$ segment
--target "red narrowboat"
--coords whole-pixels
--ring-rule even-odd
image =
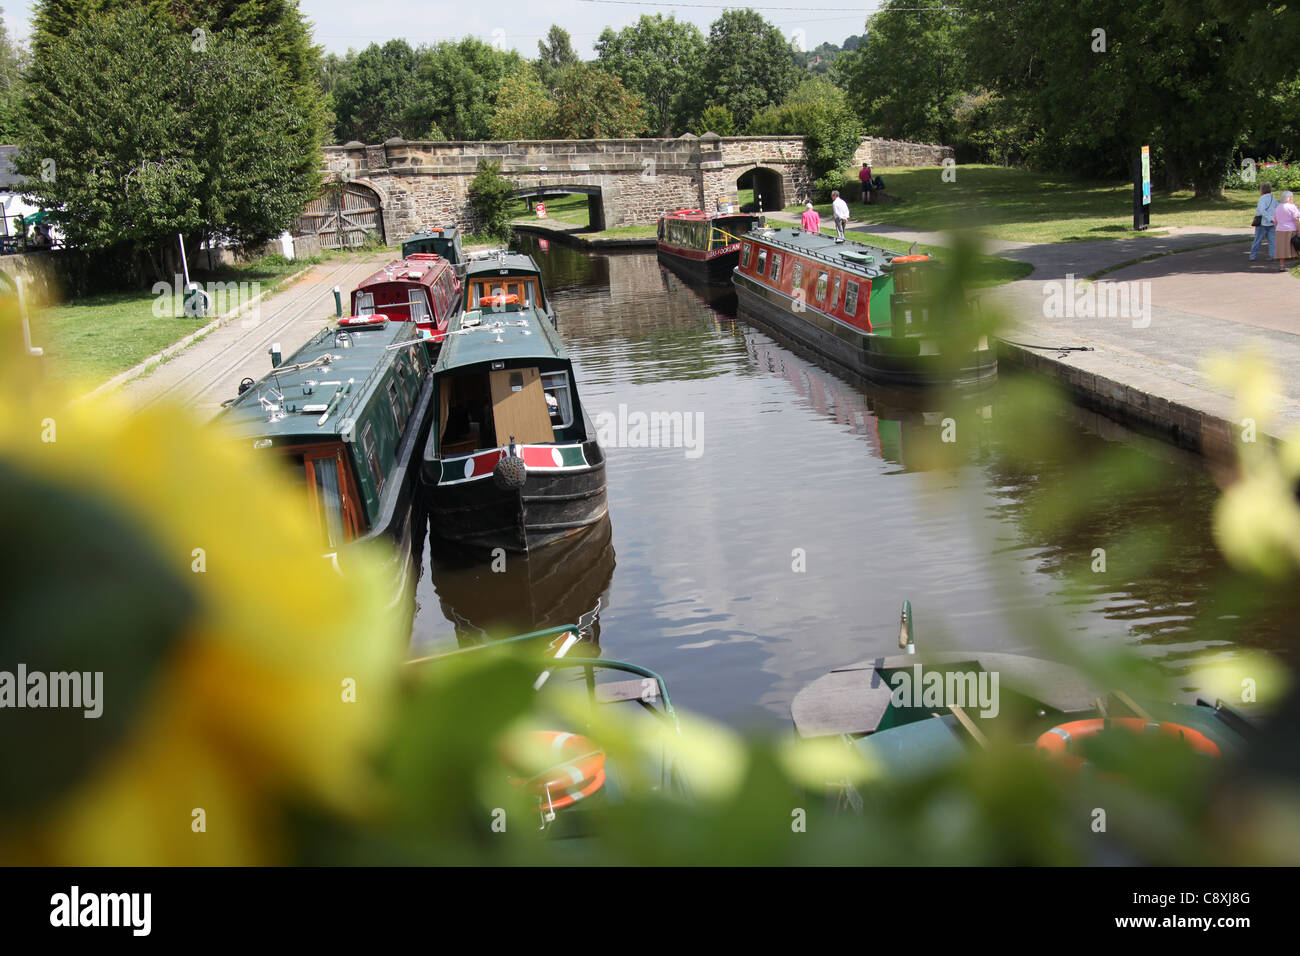
[[[731,213],[711,213],[696,209],[680,209],[663,215],[658,221],[657,248],[660,261],[688,279],[708,285],[728,285],[739,256],[742,236],[750,231],[758,217],[749,214]]]
[[[971,320],[946,314],[932,294],[938,264],[927,255],[906,254],[858,242],[837,243],[833,237],[789,228],[763,228],[744,235],[733,279],[741,312],[861,377],[881,384],[913,386],[986,384],[997,377],[997,359],[986,334]]]
[[[352,316],[384,315],[393,321],[410,321],[436,338],[445,333],[450,319],[462,310],[461,282],[452,263],[439,255],[428,253],[414,253],[399,261],[392,262],[366,279],[351,293]]]

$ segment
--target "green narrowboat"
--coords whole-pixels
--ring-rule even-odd
[[[488,300],[517,304],[524,309],[535,308],[543,312],[553,328],[557,327],[557,318],[544,286],[540,269],[531,256],[523,253],[499,249],[474,254],[467,261],[465,275],[465,310],[477,310]]]
[[[423,527],[418,495],[419,454],[429,430],[433,389],[432,368],[421,331],[413,324],[373,316],[326,327],[259,381],[241,381],[238,396],[228,402],[215,424],[257,451],[279,457],[301,484],[319,523],[323,548],[335,560],[349,542],[387,536],[397,545],[394,573],[401,595],[413,588],[412,569],[422,543]]]
[[[994,735],[1022,741],[1072,771],[1106,772],[1107,745],[1117,733],[1172,738],[1200,758],[1213,759],[1239,751],[1258,731],[1254,724],[1221,701],[1156,701],[1139,703],[1121,690],[1103,691],[1063,664],[1025,655],[995,652],[963,651],[917,654],[910,603],[904,602],[900,625],[900,654],[883,655],[838,667],[797,692],[790,709],[796,732],[801,739],[837,737],[865,769],[895,777],[930,772],[987,746]]]
[[[427,486],[432,532],[440,537],[482,548],[526,552],[574,533],[601,520],[606,514],[605,459],[592,422],[579,397],[572,365],[549,315],[536,305],[525,306],[525,292],[474,298],[475,306],[453,319],[435,366],[434,420],[423,455],[423,478]],[[472,270],[468,284],[473,296],[478,290]]]
[[[466,259],[462,246],[460,234],[457,226],[451,225],[432,229],[426,229],[412,235],[402,242],[402,256],[404,260],[418,254],[433,254],[451,263],[459,276],[464,274]]]
[[[938,264],[927,255],[904,254],[859,242],[838,242],[832,237],[795,228],[759,228],[741,237],[740,259],[732,278],[740,311],[853,373],[878,384],[909,386],[982,385],[996,379],[997,355],[986,336],[971,324],[941,312],[934,301]]]

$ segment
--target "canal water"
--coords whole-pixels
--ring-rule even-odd
[[[489,561],[453,552],[437,540],[426,546],[410,652],[421,654],[542,627],[581,622],[604,655],[659,671],[678,705],[740,727],[788,727],[790,701],[799,688],[836,665],[897,651],[899,604],[911,600],[920,645],[1051,654],[1041,641],[1122,642],[1192,678],[1192,666],[1249,645],[1284,654],[1300,601],[1285,595],[1260,595],[1230,578],[1211,540],[1210,519],[1217,486],[1197,459],[1136,438],[1101,419],[1076,411],[1051,413],[1049,442],[998,426],[1016,418],[1023,395],[1006,383],[964,400],[959,410],[923,407],[914,397],[885,394],[828,370],[722,303],[711,305],[647,253],[593,254],[522,236],[517,242],[542,264],[587,409],[606,429],[609,520],[576,539],[493,569]],[[933,466],[947,429],[960,452],[957,466]],[[648,447],[651,429],[636,426],[656,413],[669,447]],[[1079,514],[1068,504],[1083,497],[1092,503]]]

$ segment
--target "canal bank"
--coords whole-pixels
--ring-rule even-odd
[[[1076,403],[1214,461],[1232,461],[1243,431],[1231,390],[1207,374],[1206,362],[1253,346],[1269,356],[1282,384],[1272,423],[1257,423],[1258,433],[1279,440],[1300,428],[1300,280],[1270,261],[1248,259],[1251,229],[1183,226],[1116,239],[1048,243],[988,242],[986,252],[1033,266],[1028,277],[980,292],[982,302],[999,310],[1005,319],[999,354],[1003,364],[1024,369],[1058,383]],[[951,244],[949,235],[878,224],[851,225],[851,231],[932,245]],[[790,213],[771,213],[772,218],[792,220]]]
[[[574,247],[594,251],[646,250],[656,248],[655,236],[606,236],[585,232],[583,227],[558,222],[540,221],[516,221],[511,222],[512,228],[523,234],[560,242]]]

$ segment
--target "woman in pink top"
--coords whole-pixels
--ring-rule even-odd
[[[1283,271],[1288,267],[1288,260],[1297,257],[1297,252],[1293,249],[1292,240],[1300,227],[1300,210],[1294,201],[1293,193],[1289,190],[1281,193],[1280,202],[1275,212],[1275,254]]]
[[[818,233],[820,230],[820,217],[817,211],[813,207],[812,202],[806,202],[806,208],[801,217],[801,225],[804,231],[810,233]]]

